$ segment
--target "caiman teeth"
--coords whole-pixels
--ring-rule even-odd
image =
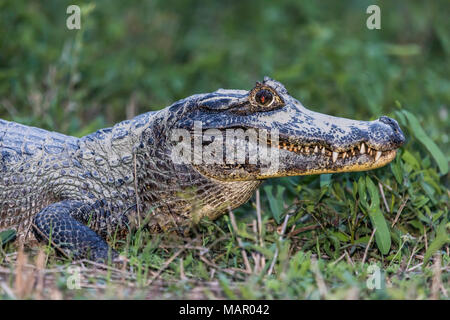
[[[337,152],[333,152],[332,155],[332,159],[333,163],[335,163],[338,157],[338,153]]]
[[[362,154],[364,154],[366,152],[365,148],[365,144],[363,143],[361,143],[360,152]]]
[[[375,157],[375,161],[379,160],[382,154],[382,152],[381,151],[377,151]]]
[[[306,155],[317,156],[313,154],[329,157],[331,161],[335,164],[338,159],[342,159],[342,161],[356,157],[366,154],[372,157],[373,161],[378,161],[384,153],[383,151],[379,151],[374,149],[367,146],[364,142],[359,145],[355,147],[350,147],[348,150],[340,152],[334,151],[327,149],[323,146],[315,145],[303,146],[292,143],[281,142],[278,144],[278,148],[297,153],[302,153]]]

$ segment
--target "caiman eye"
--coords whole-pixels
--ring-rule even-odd
[[[263,89],[256,93],[255,98],[257,103],[261,105],[266,106],[270,104],[273,100],[273,96],[271,92],[269,90]]]

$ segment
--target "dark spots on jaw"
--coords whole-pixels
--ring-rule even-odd
[[[367,133],[363,131],[356,127],[350,127],[350,133],[346,135],[350,138],[356,140],[360,140],[367,137]]]
[[[376,140],[382,140],[387,136],[384,132],[377,130],[376,131],[372,131],[371,133],[371,137]]]
[[[329,141],[327,142],[333,141],[334,137],[335,138],[333,134],[329,133],[322,135],[325,141]]]
[[[335,134],[339,133],[341,134],[345,134],[345,131],[341,128],[334,124],[332,124],[330,129],[330,133]]]
[[[309,134],[314,137],[317,138],[321,136],[321,130],[318,128],[312,127],[308,130],[310,131]]]

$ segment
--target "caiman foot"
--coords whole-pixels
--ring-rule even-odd
[[[65,256],[76,260],[81,259],[87,259],[103,263],[118,261],[123,260],[116,251],[109,246],[104,239],[91,229],[77,220],[85,220],[86,216],[90,216],[90,212],[94,208],[91,206],[79,201],[64,201],[52,204],[45,208],[37,214],[33,222],[33,232],[39,241],[50,245]]]

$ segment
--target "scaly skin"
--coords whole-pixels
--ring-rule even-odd
[[[107,236],[122,236],[138,225],[144,224],[153,232],[181,230],[206,216],[214,219],[246,202],[263,180],[270,177],[364,170],[372,169],[386,164],[394,158],[396,150],[405,140],[395,120],[385,117],[369,122],[331,117],[307,110],[298,101],[291,97],[279,82],[267,78],[250,91],[221,89],[211,94],[200,94],[181,100],[158,112],[150,112],[81,138],[77,138],[0,120],[0,230],[15,229],[20,241],[30,242],[34,239],[52,244],[61,252],[74,258],[88,258],[100,261],[119,256],[106,242]],[[265,164],[259,163],[227,164],[179,163],[173,159],[174,144],[173,130],[185,129],[194,138],[196,123],[202,123],[202,133],[209,129],[225,130],[235,128],[279,131],[279,142],[271,138],[270,145],[279,152],[279,167],[274,171],[263,171]],[[254,147],[249,141],[247,156]]]

